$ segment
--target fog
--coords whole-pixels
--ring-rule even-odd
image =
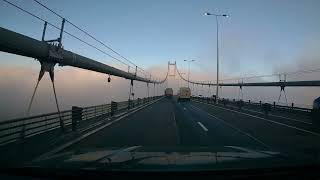
[[[129,93],[129,80],[111,76],[111,81],[109,84],[107,81],[108,76],[102,74],[76,68],[64,67],[55,69],[55,83],[57,95],[61,111],[69,109],[73,106],[78,106],[82,107],[108,103],[112,100],[115,101],[123,101],[128,99]],[[23,66],[9,65],[4,65],[0,67],[0,114],[1,120],[26,116],[27,107],[37,80],[38,74],[40,68],[33,68],[27,65]],[[45,74],[39,85],[31,110],[31,115],[52,112],[56,111],[56,108],[53,93],[52,85],[48,74]],[[145,83],[138,82],[134,82],[134,88],[135,98],[145,97],[147,94],[147,87]],[[150,86],[150,95],[160,90],[154,91],[152,86]]]
[[[71,67],[56,67],[55,74],[56,89],[59,103],[61,110],[67,110],[74,106],[80,106],[82,107],[108,103],[111,101],[123,101],[128,99],[129,87],[130,81],[125,79],[111,76],[111,83],[107,82],[107,75]],[[32,63],[24,64],[18,66],[14,64],[5,64],[0,67],[0,119],[3,120],[21,117],[26,115],[27,106],[30,100],[37,79],[40,66],[37,61],[33,61],[29,58],[24,58]],[[299,56],[290,63],[286,64],[279,63],[273,67],[273,73],[284,72],[290,72],[305,69],[312,69],[320,67],[319,56],[319,52],[313,47],[304,49]],[[31,115],[53,112],[57,111],[56,110],[52,87],[48,74],[45,74],[38,88],[31,111]],[[320,96],[320,89],[317,87],[302,87],[292,88],[285,88],[288,100],[288,103],[294,103],[299,106],[310,107],[314,99]],[[243,99],[257,101],[278,101],[280,91],[279,87],[264,88],[260,87],[243,87]],[[159,95],[163,93],[165,87],[172,87],[175,94],[180,86],[187,86],[187,83],[180,79],[176,72],[174,76],[169,76],[168,81],[161,87],[154,89],[154,85],[150,85],[150,95],[158,94]],[[215,73],[214,68],[208,68],[209,71],[191,70],[190,77],[191,80],[210,80],[215,83]],[[193,95],[199,95],[210,96],[215,94],[215,87],[190,86]],[[317,73],[288,75],[286,80],[319,80],[320,72],[315,72]],[[240,99],[238,87],[222,87],[220,90],[220,96],[230,98]],[[153,77],[164,78],[167,70],[167,64],[150,67],[146,70],[153,73]],[[146,83],[134,82],[134,88],[135,98],[139,98],[147,96],[147,88]],[[250,82],[267,81],[278,81],[279,77],[272,77],[270,78],[259,78],[251,79]],[[178,67],[180,72],[185,73],[184,77],[187,78],[187,70],[183,68]],[[221,72],[221,79],[231,78]],[[174,75],[174,68],[170,67],[169,75]],[[286,102],[282,93],[281,102]],[[19,56],[11,55],[14,58]]]

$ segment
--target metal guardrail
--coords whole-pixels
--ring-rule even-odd
[[[240,110],[244,109],[246,107],[252,108],[256,108],[258,111],[263,112],[267,117],[270,112],[275,111],[275,110],[279,112],[286,113],[296,116],[297,115],[303,115],[304,117],[311,118],[314,124],[319,124],[320,110],[318,109],[305,108],[299,107],[295,107],[293,103],[289,106],[279,105],[274,102],[273,103],[261,102],[263,101],[255,102],[250,101],[252,100],[245,101],[232,99],[232,100],[222,98],[224,99],[219,99],[219,105],[222,106],[230,108],[237,108]],[[215,103],[215,99],[214,98],[204,97],[192,97],[192,100],[193,99],[210,104],[214,104]]]
[[[60,117],[63,120],[65,128],[64,130],[74,130],[78,124],[79,125],[85,122],[89,122],[89,120],[100,118],[102,120],[107,117],[120,113],[137,106],[142,105],[153,100],[157,99],[162,96],[155,96],[157,97],[152,97],[140,99],[139,98],[131,101],[115,102],[116,106],[116,109],[112,109],[111,104],[106,104],[81,108],[77,107],[73,107],[73,109],[60,112],[60,114],[57,112],[15,119],[0,122],[0,144],[5,144],[37,135],[55,130],[62,129],[60,125]],[[61,131],[62,135],[64,133]],[[113,113],[110,112],[113,111]]]
[[[270,103],[261,101],[257,102],[256,102],[249,100],[247,101],[243,101],[243,105],[254,105],[262,107],[263,104],[270,104],[271,108],[281,110],[295,111],[304,112],[310,112],[313,110],[309,108],[307,108],[298,107],[294,106],[294,103],[291,104],[291,106],[280,105],[275,103],[276,102]],[[238,107],[239,103],[239,100],[233,99],[232,100],[227,98],[221,98],[223,99],[219,99],[219,103],[224,103],[237,105]],[[210,97],[193,97],[191,98],[199,100],[201,101],[205,101],[209,103],[215,103],[215,99]]]

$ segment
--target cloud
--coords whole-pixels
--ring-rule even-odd
[[[274,73],[292,72],[296,71],[314,69],[320,68],[320,53],[316,45],[313,46],[309,45],[299,53],[299,55],[294,60],[289,63],[276,65],[274,67]],[[309,76],[308,74],[303,74],[302,78],[319,78],[319,74],[315,73],[313,73]],[[293,79],[301,78],[301,75],[291,75],[287,77]]]
[[[318,46],[315,44],[307,44],[298,54],[295,59],[290,60],[285,63],[281,63],[283,62],[278,60],[282,58],[282,53],[274,51],[270,51],[265,57],[273,62],[278,62],[274,63],[273,73],[277,73],[292,72],[302,70],[320,68],[320,53],[317,48]],[[311,107],[314,99],[320,96],[319,87],[287,87],[285,88],[288,101],[289,104],[293,103],[299,106],[306,107]],[[243,87],[243,96],[245,100],[262,101],[277,102],[280,94],[280,87]],[[192,71],[191,80],[209,80],[215,83],[215,69],[209,72],[202,70],[204,71]],[[320,72],[314,72],[316,73],[305,74],[301,73],[292,75],[287,75],[287,81],[312,80],[319,80]],[[232,98],[239,99],[239,87],[222,87],[220,90],[220,96],[229,98],[234,99]],[[195,90],[194,94],[210,95],[215,94],[215,88],[211,88],[209,92],[208,89],[210,88],[199,86]],[[263,77],[253,78],[249,80],[245,80],[244,82],[255,82],[276,81],[280,81],[278,76],[273,77]],[[221,74],[221,79],[225,79],[232,78],[225,74]],[[282,91],[280,102],[285,103],[284,93]],[[256,71],[251,73],[247,74],[247,76],[257,75]],[[235,83],[239,81],[234,80],[232,81],[225,81],[225,83]],[[184,72],[188,72],[184,69],[179,69]],[[237,76],[241,78],[241,75]]]

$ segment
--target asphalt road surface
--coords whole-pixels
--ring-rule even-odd
[[[281,114],[281,117],[272,116],[266,117],[263,114],[252,111],[232,109],[203,103],[194,101],[188,102],[177,102],[175,98],[170,99],[164,98],[159,101],[115,123],[69,147],[68,149],[95,148],[122,147],[139,145],[147,147],[203,147],[238,146],[255,149],[266,150],[296,149],[300,151],[312,148],[319,148],[320,140],[320,131],[311,121],[300,116],[300,119],[294,119]]]

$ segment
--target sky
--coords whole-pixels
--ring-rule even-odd
[[[219,18],[219,37],[221,78],[268,74],[320,67],[319,59],[320,35],[320,1],[316,0],[227,0],[220,1],[208,0],[137,0],[133,1],[123,0],[64,1],[60,0],[51,1],[39,0],[72,22],[90,33],[139,66],[149,71],[156,77],[160,78],[164,77],[168,61],[176,61],[181,71],[187,72],[187,64],[182,60],[187,59],[193,59],[197,61],[191,64],[191,79],[198,80],[214,80],[216,71],[216,22],[214,16],[203,16],[204,12],[208,12],[231,15],[229,18]],[[0,112],[0,117],[22,116],[25,108],[20,104],[27,104],[29,96],[32,92],[39,69],[39,63],[33,59],[0,52],[0,98],[4,99],[0,105],[5,107]],[[98,82],[103,82],[105,77],[100,74],[68,67],[57,67],[56,71],[60,85],[61,100],[77,88],[82,87],[78,95],[67,102],[63,99],[61,105],[68,109],[72,104],[91,105],[104,102],[99,98],[104,92],[100,89],[106,85]],[[40,40],[44,23],[24,13],[1,1],[0,6],[0,26],[5,28]],[[127,67],[65,34],[63,38],[63,48],[127,71]],[[61,24],[61,20],[35,3],[31,0],[9,0],[12,2],[34,13],[58,26]],[[318,96],[319,89],[310,88],[310,97],[303,93],[306,89],[301,89],[291,95],[296,98],[296,94],[304,97],[294,101],[303,104],[311,104],[313,98]],[[103,49],[110,54],[114,54],[66,23],[65,30]],[[47,101],[46,96],[51,96],[50,83],[44,82],[43,89],[39,89],[39,99],[43,102]],[[46,39],[58,38],[59,32],[49,27]],[[52,106],[42,110],[43,104],[39,103],[35,107],[35,112],[53,111]],[[18,96],[12,95],[21,83],[27,89]],[[114,85],[116,90],[127,85],[125,80],[115,78],[120,85]],[[19,114],[7,113],[10,108],[19,107]],[[274,93],[262,98],[268,99],[268,96],[277,97],[280,91],[276,88]],[[82,77],[88,81],[79,78],[77,82],[66,79],[77,76]],[[237,96],[238,89],[233,89],[228,96]],[[319,74],[308,77],[291,77],[300,79],[319,77]],[[257,99],[262,97],[258,91],[249,93],[255,95]],[[120,99],[126,96],[124,92],[117,95]],[[178,86],[177,80],[172,80],[172,86]],[[89,85],[95,89],[86,90]],[[68,89],[64,84],[72,84]],[[145,95],[145,91],[140,92],[141,96]],[[24,99],[22,103],[16,97]],[[86,99],[91,94],[94,98]]]

